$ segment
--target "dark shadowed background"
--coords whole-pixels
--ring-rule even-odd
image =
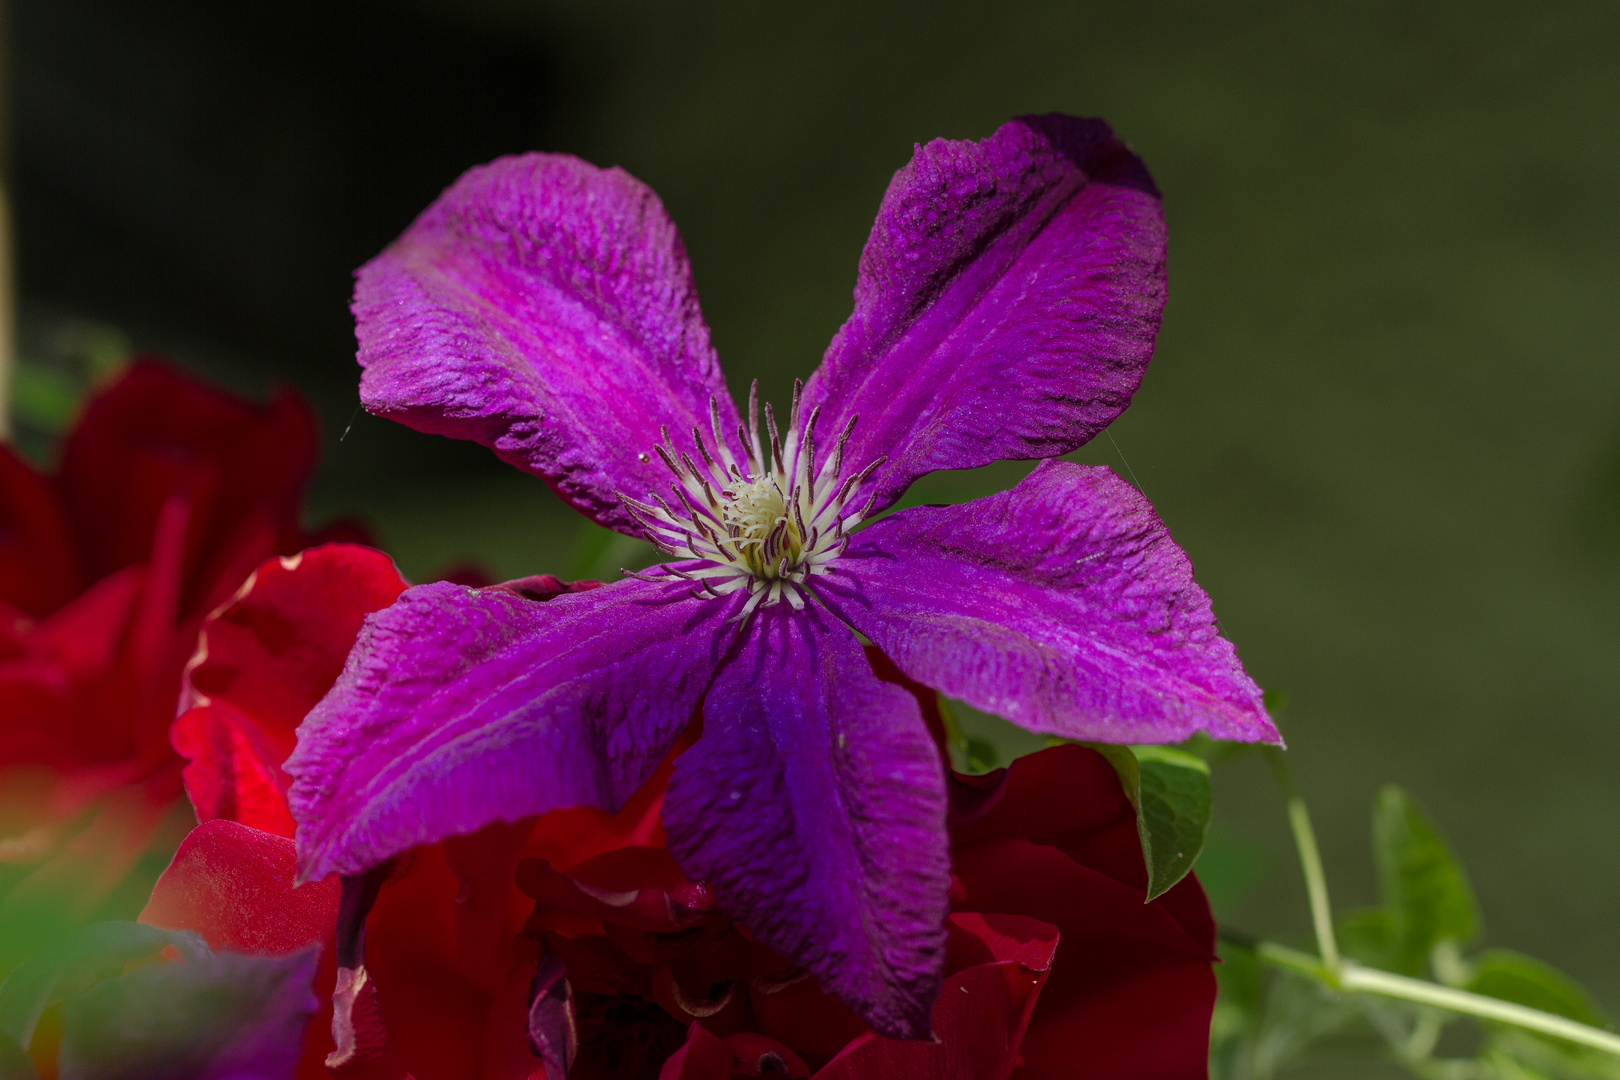
[[[123,338],[256,393],[277,379],[297,383],[319,407],[327,440],[315,513],[366,515],[408,575],[472,557],[500,575],[602,573],[633,558],[480,448],[412,433],[356,412],[349,276],[466,167],[506,152],[560,149],[626,168],[658,189],[682,229],[734,393],[755,377],[780,402],[849,311],[856,260],[887,179],[921,139],[983,137],[1012,114],[1056,110],[1107,117],[1145,159],[1162,187],[1171,228],[1171,297],[1158,352],[1132,410],[1078,458],[1115,467],[1142,486],[1193,560],[1229,635],[1262,685],[1287,692],[1290,759],[1317,817],[1338,905],[1374,900],[1366,811],[1381,782],[1401,782],[1435,815],[1473,874],[1491,942],[1538,954],[1585,980],[1613,1012],[1620,1004],[1620,362],[1620,7],[1613,4],[1004,3],[795,5],[523,2],[519,0],[11,0],[14,177],[25,359],[38,375],[64,353]],[[1278,798],[1253,761],[1221,770],[1208,877],[1222,919],[1248,930],[1303,936],[1309,924]],[[1020,468],[930,478],[913,500],[958,500],[1007,486]],[[18,401],[49,426],[50,388],[23,382]]]

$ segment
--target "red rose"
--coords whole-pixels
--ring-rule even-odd
[[[201,931],[213,947],[277,953],[324,941],[317,993],[339,990],[339,1051],[328,1010],[310,1023],[302,1075],[317,1076],[330,1053],[340,1075],[539,1079],[547,1062],[575,1078],[729,1080],[734,1076],[781,1075],[847,1080],[898,1077],[1203,1077],[1214,982],[1214,928],[1201,889],[1191,877],[1150,905],[1132,809],[1103,757],[1076,745],[1041,751],[990,777],[953,777],[953,902],[946,984],[933,1016],[936,1044],[885,1039],[715,910],[706,886],[686,880],[665,849],[659,811],[674,755],[617,815],[577,807],[424,848],[369,880],[351,881],[349,910],[341,915],[336,881],[292,886],[294,860],[279,768],[297,722],[333,681],[365,614],[388,603],[403,585],[381,553],[334,544],[264,565],[239,598],[207,624],[187,687],[192,708],[175,723],[175,741],[189,757],[186,783],[207,822],[189,837],[155,890],[142,921]],[[564,587],[553,578],[506,585],[539,600]],[[873,657],[880,676],[902,682],[882,657]],[[932,715],[932,695],[913,687]],[[376,903],[360,922],[369,890]]]
[[[1051,1080],[1078,1075],[1158,1080],[1206,1076],[1211,1015],[1215,999],[1215,925],[1201,886],[1191,874],[1151,903],[1144,903],[1147,881],[1133,810],[1111,766],[1097,752],[1073,745],[1051,748],[1019,759],[1007,770],[999,796],[952,829],[954,878],[962,886],[954,910],[1015,912],[1055,924],[1062,936],[1049,978],[1023,1041],[1016,1078]]]
[[[345,1001],[343,1046],[333,1040],[332,997],[338,978],[339,883],[334,879],[293,887],[295,857],[281,765],[293,744],[295,727],[335,680],[366,615],[391,603],[406,586],[386,554],[354,544],[329,544],[261,564],[235,598],[205,622],[182,689],[182,712],[173,725],[174,745],[187,760],[184,783],[203,823],[186,838],[152,895],[140,921],[167,928],[196,930],[217,950],[278,953],[324,944],[314,986],[325,1007],[310,1022],[298,1076],[326,1077],[329,1057],[338,1076],[376,1078],[494,1077],[543,1080],[540,1062],[528,1051],[524,1013],[539,946],[518,936],[531,904],[512,886],[524,832],[501,826],[418,850],[390,870],[365,923],[365,974]],[[544,596],[549,582],[537,579],[508,586]]]
[[[181,673],[203,614],[230,595],[253,567],[276,551],[295,551],[307,542],[297,523],[300,498],[314,460],[315,432],[309,411],[292,393],[281,393],[266,407],[249,403],[151,361],[140,361],[92,399],[62,448],[59,470],[46,476],[0,444],[0,897],[0,922],[15,927],[73,920],[91,914],[134,866],[180,793],[179,764],[167,740]],[[17,958],[10,952],[38,941],[0,941],[0,972]]]

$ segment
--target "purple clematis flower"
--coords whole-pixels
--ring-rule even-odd
[[[671,561],[606,587],[535,602],[514,591],[428,584],[369,619],[340,680],[303,725],[288,768],[302,875],[357,875],[412,846],[572,804],[618,807],[646,778],[696,713],[703,735],[678,761],[663,811],[670,850],[754,936],[802,965],[885,1034],[925,1038],[942,968],[949,874],[943,766],[912,696],[873,675],[856,632],[877,645],[910,678],[1039,733],[1120,743],[1178,741],[1200,730],[1228,740],[1278,739],[1181,552],[1143,497],[1108,470],[1046,460],[1017,488],[967,505],[908,509],[871,522],[922,474],[1009,459],[1055,458],[1085,443],[1127,407],[1151,354],[1165,296],[1164,227],[1159,196],[1145,168],[1102,122],[1050,116],[1015,119],[983,142],[931,142],[892,180],[860,264],[854,310],[780,428],[767,407],[762,431],[752,396],[745,424],[727,394],[678,235],[653,192],[626,174],[560,155],[528,154],[470,170],[359,275],[355,301],[366,408],[422,430],[475,440],[536,475],[598,523],[651,540]]]

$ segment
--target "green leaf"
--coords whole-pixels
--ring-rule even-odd
[[[27,1052],[10,1035],[0,1032],[0,1080],[38,1080],[38,1075]]]
[[[1152,901],[1178,883],[1191,869],[1203,847],[1212,805],[1209,764],[1193,754],[1162,746],[1127,747],[1108,744],[1086,744],[1109,760],[1136,810],[1138,830],[1149,880],[1146,900]]]
[[[1391,965],[1392,939],[1392,922],[1388,911],[1381,907],[1352,910],[1339,919],[1336,928],[1336,936],[1341,952],[1351,958],[1374,967],[1385,968]]]
[[[21,362],[13,371],[13,410],[18,419],[55,435],[65,429],[79,405],[85,389],[66,374],[51,368]]]
[[[1055,744],[1051,738],[1026,731],[1000,717],[975,709],[964,703],[938,695],[937,700],[953,768],[972,775],[982,774],[1009,763],[1024,755],[1037,752]]]
[[[969,737],[964,740],[969,773],[982,774],[990,771],[999,765],[999,757],[996,746],[988,740],[976,737]]]
[[[1413,800],[1400,787],[1388,785],[1377,795],[1373,816],[1373,846],[1379,874],[1384,908],[1390,919],[1391,963],[1397,970],[1420,975],[1434,947],[1445,941],[1464,944],[1475,937],[1480,927],[1476,903],[1463,870],[1443,838]]]
[[[280,957],[201,953],[183,963],[151,964],[103,981],[65,1002],[58,1074],[66,1080],[147,1080],[157,1077],[231,1077],[240,1080],[267,1080],[294,1075],[300,1051],[301,1035],[318,1002],[311,989],[319,951],[317,947]]]
[[[200,938],[187,932],[164,930],[132,922],[103,922],[90,925],[19,963],[0,985],[0,1032],[25,1048],[31,1040],[35,1024],[46,1007],[85,990],[103,978],[118,971],[130,961],[149,957],[170,944],[190,955],[207,951]]]

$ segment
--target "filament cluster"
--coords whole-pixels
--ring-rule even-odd
[[[747,588],[751,594],[736,618],[746,618],[756,608],[786,601],[797,611],[804,607],[803,589],[810,577],[823,574],[848,545],[848,533],[872,511],[872,498],[859,511],[845,513],[854,495],[885,458],[878,459],[843,479],[844,449],[858,419],[851,417],[818,470],[816,466],[816,429],[820,408],[812,409],[801,426],[802,381],[796,381],[786,433],[779,432],[770,404],[763,407],[768,445],[762,444],[757,381],[750,391],[747,430],[739,426],[737,439],[746,449],[746,461],[738,461],[722,437],[719,404],[710,398],[711,447],[698,426],[691,431],[696,457],[676,449],[666,427],[656,451],[672,474],[673,503],[653,493],[650,503],[617,493],[650,542],[662,552],[689,565],[664,565],[637,576],[657,580],[677,578],[694,582],[693,595],[720,597]]]

